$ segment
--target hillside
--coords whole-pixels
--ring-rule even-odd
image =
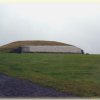
[[[0,46],[0,52],[9,52],[13,49],[21,46],[28,45],[54,45],[52,46],[57,45],[68,45],[70,44],[60,43],[62,42],[50,41],[42,41],[39,40],[35,41],[16,41],[2,46]]]

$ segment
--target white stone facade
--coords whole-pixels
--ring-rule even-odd
[[[81,54],[82,52],[83,51],[79,48],[74,46],[50,46],[46,45],[48,46],[44,45],[46,46],[22,46],[21,48],[21,52],[55,52],[68,53],[74,53]]]

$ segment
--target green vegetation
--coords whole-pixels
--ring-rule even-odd
[[[8,53],[1,53],[0,56],[0,73],[6,74],[10,76],[17,77],[24,79],[27,79],[44,86],[52,87],[60,91],[66,92],[70,92],[80,96],[87,97],[99,97],[100,95],[100,55],[93,55],[69,54],[63,54],[39,53],[28,53],[24,54]]]

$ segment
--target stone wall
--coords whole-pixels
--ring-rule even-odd
[[[82,50],[81,49],[74,46],[22,46],[21,48],[23,49],[20,51],[25,52],[56,52],[69,53],[77,53],[81,54],[82,52]]]

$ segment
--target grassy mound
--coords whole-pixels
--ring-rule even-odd
[[[0,52],[9,52],[13,49],[21,46],[28,45],[53,45],[51,46],[57,45],[55,46],[60,45],[68,45],[70,44],[60,43],[62,42],[50,41],[17,41],[15,42],[14,42],[4,45],[0,47]]]

